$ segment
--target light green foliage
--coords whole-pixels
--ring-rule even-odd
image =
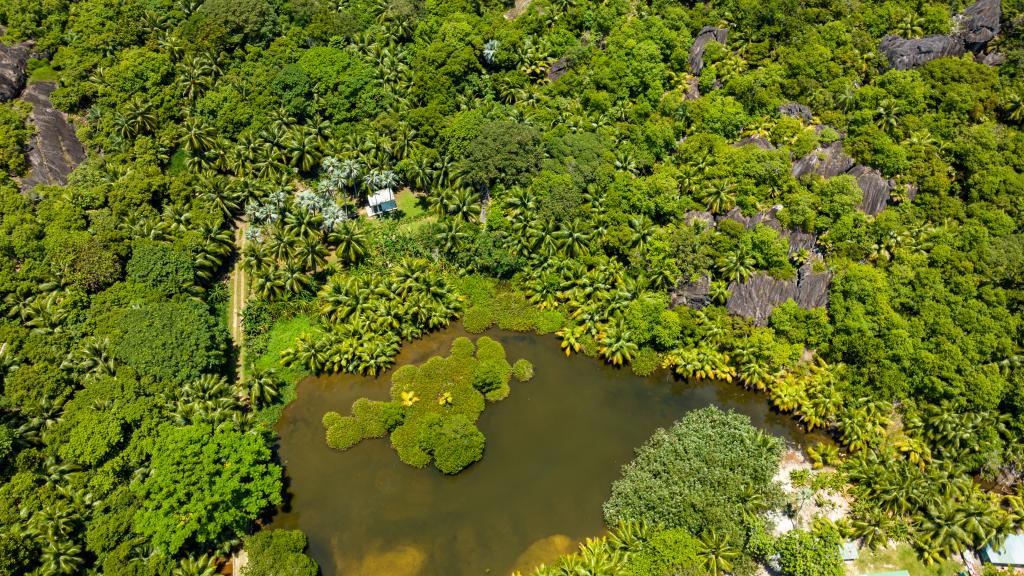
[[[149,537],[158,548],[173,554],[184,546],[209,544],[226,535],[237,536],[248,530],[254,520],[268,508],[281,503],[281,472],[279,467],[271,462],[271,451],[258,436],[230,430],[216,432],[205,426],[196,425],[181,427],[166,425],[160,429],[149,451],[152,455],[152,475],[132,488],[143,501],[135,517],[135,526],[139,532]]]
[[[527,359],[517,359],[512,366],[512,374],[515,379],[520,382],[525,382],[531,380],[534,374],[534,367]]]
[[[25,172],[27,165],[25,152],[27,148],[28,140],[32,133],[30,128],[26,127],[25,121],[27,117],[26,110],[16,106],[12,103],[2,103],[0,107],[0,174],[5,174],[9,176],[18,176]]]
[[[436,468],[445,474],[454,474],[483,457],[484,437],[475,426],[475,422],[484,409],[486,401],[499,401],[510,393],[509,381],[514,374],[520,382],[527,380],[533,375],[533,369],[527,360],[517,360],[518,372],[508,362],[501,343],[485,336],[478,339],[475,344],[467,338],[461,337],[454,340],[448,357],[433,357],[420,365],[404,365],[392,374],[391,401],[385,402],[360,399],[353,403],[351,416],[342,416],[335,412],[327,412],[323,418],[328,444],[335,449],[345,450],[366,438],[382,437],[389,434],[392,445],[403,462],[415,467],[423,467],[433,462]]]
[[[789,531],[776,540],[770,547],[770,556],[777,555],[777,561],[782,573],[788,576],[841,576],[846,573],[839,552],[841,538],[835,530],[826,530],[811,532],[796,530]]]
[[[781,441],[756,430],[745,416],[722,412],[715,408],[706,408],[688,413],[668,430],[660,429],[637,451],[636,459],[623,467],[622,477],[613,484],[611,496],[603,506],[605,518],[610,523],[626,520],[660,522],[671,528],[684,528],[693,533],[714,530],[737,541],[743,533],[744,517],[761,513],[778,500],[779,488],[771,479],[776,472],[782,449]],[[753,489],[754,500],[745,492]]]
[[[241,571],[242,576],[316,576],[319,572],[315,562],[304,553],[308,543],[306,537],[300,530],[265,530],[243,538],[243,548],[248,556],[248,561]]]

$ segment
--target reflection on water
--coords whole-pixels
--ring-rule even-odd
[[[601,505],[621,467],[656,428],[669,425],[687,411],[712,404],[749,415],[756,426],[793,440],[799,433],[790,419],[770,413],[764,398],[728,384],[685,385],[665,375],[643,379],[583,356],[563,357],[554,337],[496,331],[487,334],[503,343],[510,359],[527,358],[535,365],[535,379],[525,383],[514,382],[510,397],[486,408],[478,423],[487,440],[484,459],[456,476],[444,476],[432,468],[418,470],[401,463],[386,439],[368,439],[345,453],[327,448],[320,417],[329,409],[348,414],[351,403],[359,398],[386,399],[390,372],[375,380],[347,375],[305,379],[300,385],[297,400],[286,409],[278,427],[281,457],[290,483],[286,508],[275,517],[272,528],[300,528],[309,536],[311,556],[321,565],[325,576],[408,576],[508,574],[515,568],[525,569],[573,549],[578,541],[602,532]],[[465,333],[454,327],[405,347],[396,364],[419,363],[433,355],[446,355],[452,339]]]

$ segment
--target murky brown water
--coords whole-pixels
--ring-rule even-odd
[[[347,414],[352,401],[361,397],[386,399],[390,372],[377,379],[342,376],[311,378],[299,384],[298,399],[287,408],[279,424],[280,452],[290,484],[288,506],[275,517],[272,528],[300,528],[309,536],[311,554],[327,576],[432,576],[507,575],[515,568],[528,568],[574,548],[577,541],[603,532],[601,505],[624,464],[657,427],[667,426],[689,410],[714,405],[749,415],[756,426],[791,440],[802,437],[790,419],[769,412],[765,398],[728,384],[685,385],[665,374],[644,379],[583,356],[563,357],[554,337],[494,331],[487,334],[505,345],[510,360],[526,357],[534,364],[536,375],[529,383],[514,383],[510,398],[488,406],[478,424],[488,440],[484,458],[455,477],[444,476],[432,468],[420,470],[402,464],[386,439],[368,439],[345,453],[327,448],[320,417],[331,409]],[[452,339],[465,333],[455,327],[403,348],[397,365],[416,363],[438,354],[446,355]]]

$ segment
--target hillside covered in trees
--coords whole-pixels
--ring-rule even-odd
[[[779,448],[733,417],[700,412],[651,437],[615,485],[604,512],[614,532],[537,573],[561,574],[589,564],[594,574],[751,573],[759,561],[793,576],[834,575],[840,538],[858,538],[868,547],[905,542],[926,562],[942,562],[1021,530],[1024,514],[1024,1],[822,0],[605,1],[351,0],[6,0],[0,4],[0,422],[0,574],[209,575],[246,541],[250,576],[276,573],[274,557],[296,573],[315,574],[301,533],[255,531],[282,501],[283,475],[274,453],[274,422],[304,373],[354,372],[375,376],[392,366],[402,345],[460,319],[470,333],[497,327],[554,335],[567,355],[583,353],[644,376],[662,368],[685,380],[719,379],[764,392],[766,403],[831,438],[810,451],[853,502],[846,518],[774,540],[766,514],[784,506],[770,479]],[[658,470],[698,471],[685,431],[719,428],[731,440],[728,463],[754,463],[748,484],[705,487],[722,507],[703,507],[698,489],[674,501],[695,511],[686,519],[639,494],[675,490]]]

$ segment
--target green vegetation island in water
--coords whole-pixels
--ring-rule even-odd
[[[336,412],[327,412],[323,418],[328,443],[333,449],[346,450],[364,439],[390,435],[391,443],[404,463],[420,468],[433,461],[436,468],[447,475],[457,473],[483,456],[485,438],[475,425],[487,402],[497,402],[510,394],[509,382],[513,376],[521,383],[533,377],[533,366],[523,358],[509,365],[503,346],[498,342],[485,336],[474,342],[464,337],[453,340],[449,357],[433,357],[421,365],[406,365],[393,372],[390,401],[376,401],[362,398],[352,403],[352,416],[342,416]]]

